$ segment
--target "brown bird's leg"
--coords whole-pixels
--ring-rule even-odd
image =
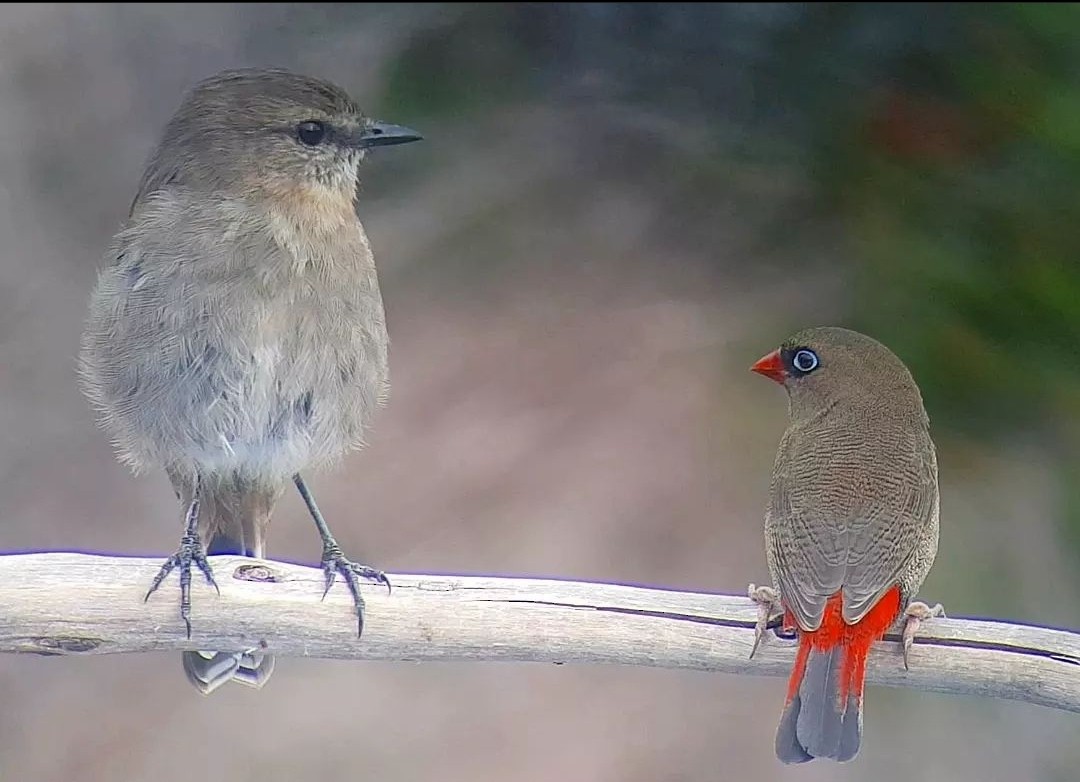
[[[210,584],[220,593],[204,551],[198,532],[199,498],[199,478],[196,477],[194,493],[186,515],[184,531],[179,549],[161,567],[145,597],[145,603],[173,569],[178,567],[181,592],[181,616],[185,623],[187,636],[190,640],[191,634],[190,609],[191,564],[194,562]]]
[[[751,660],[760,644],[768,627],[770,620],[783,614],[779,593],[774,588],[766,586],[759,587],[751,583],[748,587],[748,597],[758,605],[758,618],[755,629],[755,639],[750,655]]]
[[[904,627],[902,633],[903,658],[905,669],[909,671],[909,652],[916,634],[923,621],[935,617],[945,617],[945,612],[941,602],[930,608],[926,603],[916,601],[910,604],[904,612]]]
[[[335,581],[337,572],[341,574],[345,581],[353,598],[358,617],[358,637],[362,634],[364,619],[364,602],[359,590],[357,576],[385,584],[390,591],[390,582],[384,572],[366,565],[355,563],[345,558],[316,504],[314,499],[301,476],[297,473],[293,477],[294,482],[310,513],[322,538],[324,547],[321,563],[324,571],[326,584],[323,595],[324,599]]]

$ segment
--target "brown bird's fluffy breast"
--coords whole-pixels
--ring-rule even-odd
[[[383,306],[371,252],[359,220],[337,215],[333,227],[289,213],[181,192],[155,194],[133,215],[132,222],[114,241],[113,264],[103,271],[95,289],[80,359],[82,381],[124,459],[137,470],[155,465],[178,471],[235,472],[281,480],[304,468],[330,462],[362,444],[365,428],[388,391],[387,344]]]

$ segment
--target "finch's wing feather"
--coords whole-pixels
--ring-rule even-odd
[[[828,459],[820,459],[820,446],[798,430],[788,429],[781,441],[774,470],[769,506],[766,519],[773,576],[784,602],[803,629],[812,630],[819,628],[827,600],[843,584],[848,548],[847,532],[842,524],[837,524],[835,511],[822,487],[828,480]]]
[[[846,439],[843,428],[832,428],[828,432],[790,429],[782,439],[774,474],[767,523],[774,578],[784,602],[804,629],[819,628],[828,597],[844,588],[844,616],[850,623],[862,618],[890,587],[897,583],[935,521],[937,510],[936,463],[932,444],[924,428],[918,427],[870,442],[856,436]]]
[[[874,475],[874,487],[864,512],[853,522],[844,581],[844,617],[849,622],[859,621],[894,584],[901,583],[926,536],[932,534],[938,511],[937,466],[933,443],[924,429],[906,431],[893,450],[888,469]]]

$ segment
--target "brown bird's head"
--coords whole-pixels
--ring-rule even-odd
[[[147,168],[136,200],[165,186],[186,187],[227,196],[296,196],[295,190],[313,191],[328,197],[344,196],[351,200],[355,192],[358,167],[368,148],[413,142],[422,138],[415,130],[379,122],[365,116],[345,91],[326,81],[277,69],[226,70],[199,83],[188,93],[169,122]]]
[[[791,416],[795,419],[814,414],[848,399],[856,399],[871,406],[880,400],[891,406],[914,404],[922,411],[922,400],[915,382],[907,368],[895,354],[881,343],[861,333],[838,327],[818,327],[801,330],[785,340],[780,347],[758,360],[750,369],[783,385],[788,392]]]

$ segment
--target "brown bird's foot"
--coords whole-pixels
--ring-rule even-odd
[[[935,617],[945,617],[944,607],[939,603],[932,607],[922,602],[912,602],[904,612],[905,619],[902,634],[902,640],[903,658],[905,669],[909,671],[909,651],[913,643],[914,638],[918,631],[923,621]]]
[[[241,652],[232,653],[199,651],[182,653],[183,666],[189,680],[202,694],[207,695],[226,683],[235,682],[257,689],[261,688],[272,675],[275,664],[275,658],[261,649],[257,648]]]
[[[770,620],[783,614],[779,593],[774,588],[766,586],[757,586],[751,582],[748,587],[748,597],[758,605],[758,618],[755,628],[755,639],[750,654],[751,660],[757,651],[768,628]]]
[[[353,598],[358,618],[358,637],[362,635],[364,620],[364,602],[360,593],[358,579],[363,578],[387,585],[389,593],[391,586],[389,580],[383,571],[357,563],[345,558],[316,504],[313,496],[300,475],[296,474],[293,478],[294,482],[314,521],[322,539],[324,548],[321,562],[326,581],[323,600],[335,582],[337,574],[341,574]]]
[[[199,501],[197,496],[190,504],[185,521],[185,529],[179,549],[166,560],[155,577],[145,597],[144,602],[155,592],[167,576],[175,569],[179,569],[179,577],[181,593],[181,616],[185,624],[187,637],[191,638],[191,625],[190,618],[191,602],[190,595],[192,562],[196,565],[211,586],[220,593],[197,531]]]
[[[323,595],[323,600],[335,582],[338,572],[342,576],[352,596],[358,617],[358,637],[362,635],[364,620],[364,601],[359,589],[359,577],[387,585],[388,594],[392,585],[383,571],[364,565],[353,562],[345,557],[337,543],[332,538],[325,542],[322,563],[326,583]]]

